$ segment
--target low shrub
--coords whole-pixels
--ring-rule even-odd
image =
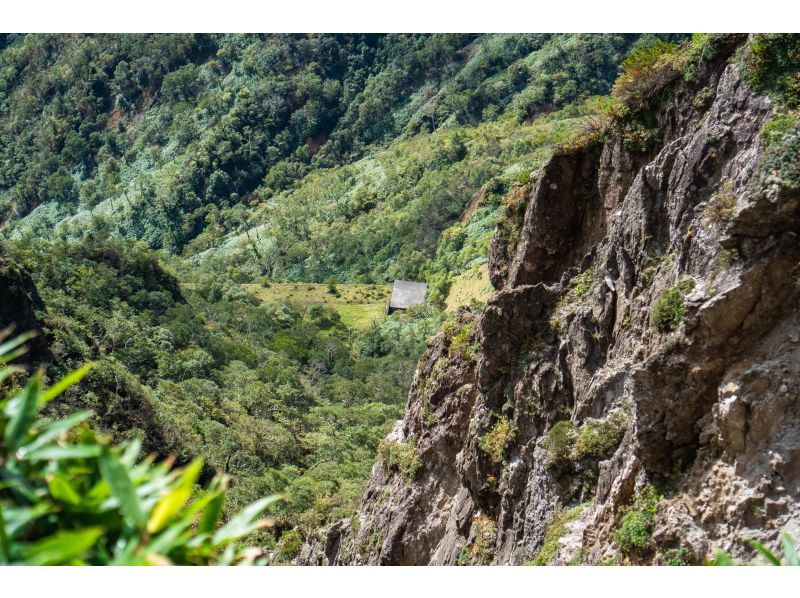
[[[290,562],[298,556],[303,542],[302,537],[297,530],[287,530],[282,533],[276,548],[278,557],[278,562],[282,563],[286,563]]]
[[[706,221],[723,227],[729,223],[733,216],[737,201],[737,198],[732,181],[727,181],[712,195],[702,215]]]
[[[606,420],[589,419],[578,434],[573,451],[574,459],[591,458],[603,459],[613,454],[619,445],[625,433],[628,424],[626,415],[622,410],[614,411]]]
[[[781,139],[768,147],[754,175],[748,184],[752,192],[761,193],[776,183],[793,191],[800,189],[800,126],[796,126],[785,134]]]
[[[384,441],[379,445],[378,452],[378,458],[384,465],[387,470],[395,469],[407,480],[411,482],[423,465],[416,448],[416,442],[413,440],[407,443],[390,442]]]
[[[745,78],[755,91],[769,94],[789,108],[800,105],[800,36],[793,34],[784,34],[773,33],[755,35],[742,54]]]
[[[678,44],[656,40],[651,44],[640,47],[631,52],[621,65],[622,73],[615,82],[612,91],[613,96],[623,105],[634,112],[642,111],[656,95],[682,73],[683,66]]]
[[[575,431],[575,426],[570,420],[562,420],[554,424],[549,431],[547,435],[547,443],[550,453],[550,462],[554,463],[560,460],[569,459],[574,445],[576,432]]]
[[[684,314],[684,304],[682,295],[680,289],[676,287],[669,287],[660,294],[653,308],[651,318],[652,325],[660,332],[670,332],[676,330],[683,320]]]
[[[652,533],[652,526],[661,497],[653,486],[646,486],[630,506],[623,509],[623,515],[620,526],[613,536],[614,541],[618,544],[624,553],[641,552],[648,546]]]
[[[663,552],[662,557],[663,562],[668,566],[687,566],[691,565],[691,553],[685,547],[669,548]]]
[[[487,454],[496,464],[503,460],[506,447],[513,439],[515,435],[515,430],[512,422],[506,416],[501,416],[489,432],[479,438],[479,448]]]
[[[475,322],[471,321],[460,326],[454,333],[451,340],[449,348],[449,355],[452,356],[458,355],[467,360],[473,360],[477,354],[478,344],[473,340],[474,334],[474,328]]]
[[[473,520],[472,529],[474,533],[472,541],[463,547],[459,555],[458,564],[462,566],[473,564],[478,565],[489,565],[493,559],[494,553],[494,549],[497,537],[497,527],[495,522],[485,515],[477,515]]]
[[[774,116],[764,124],[760,132],[760,137],[762,144],[767,148],[782,141],[785,136],[800,125],[800,115],[796,112],[789,112],[791,113],[779,114]]]

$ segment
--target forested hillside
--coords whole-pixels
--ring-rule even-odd
[[[184,465],[202,456],[201,483],[221,472],[232,476],[225,517],[258,498],[282,492],[286,499],[272,506],[276,525],[256,538],[275,551],[276,562],[290,562],[315,530],[356,513],[384,437],[403,412],[418,362],[439,329],[453,342],[451,357],[476,355],[472,329],[454,311],[464,304],[480,315],[498,277],[489,259],[492,236],[509,253],[523,241],[527,193],[554,156],[570,155],[614,135],[638,161],[667,139],[653,107],[670,93],[661,77],[693,83],[713,44],[707,36],[610,34],[374,35],[9,35],[0,36],[0,273],[24,308],[1,306],[3,319],[42,331],[29,360],[46,365],[50,381],[92,360],[94,367],[80,383],[47,406],[48,418],[93,409],[92,426],[117,442],[142,437],[145,450]],[[764,143],[777,142],[797,124],[797,37],[751,39],[749,50],[730,55],[755,90],[774,99],[775,115],[763,128]],[[429,283],[426,305],[386,317],[381,308],[388,284],[397,277]],[[412,453],[398,454],[384,444],[380,457],[398,469],[416,467]],[[686,60],[665,75],[652,62]],[[699,111],[712,92],[691,88]],[[576,298],[586,292],[592,277],[574,283]]]

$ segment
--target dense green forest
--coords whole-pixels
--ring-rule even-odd
[[[91,360],[95,365],[81,382],[46,407],[49,418],[92,409],[92,425],[118,443],[140,438],[146,451],[186,464],[203,457],[199,481],[209,483],[218,471],[230,475],[226,514],[263,497],[282,493],[286,498],[272,506],[276,524],[258,540],[277,547],[279,561],[292,558],[304,533],[354,512],[382,438],[402,412],[417,361],[430,337],[450,315],[444,305],[455,282],[469,273],[484,287],[489,283],[481,272],[494,226],[513,212],[506,195],[560,148],[596,131],[617,107],[608,95],[626,57],[678,47],[688,36],[587,35],[2,35],[0,37],[0,257],[29,271],[45,307],[37,315],[48,346],[47,377],[53,381]],[[427,305],[348,327],[337,305],[307,305],[291,295],[263,302],[253,289],[286,283],[327,283],[333,296],[342,283],[360,284],[364,300],[397,277],[429,282]]]

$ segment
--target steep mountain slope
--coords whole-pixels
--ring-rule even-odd
[[[800,135],[796,128],[764,148],[774,105],[742,78],[760,51],[743,36],[716,36],[680,50],[664,48],[631,62],[614,90],[623,107],[604,130],[566,148],[509,195],[507,217],[497,226],[490,254],[490,275],[496,291],[480,314],[464,309],[432,340],[418,367],[404,417],[385,440],[357,517],[340,522],[305,545],[299,562],[322,564],[700,563],[720,547],[741,560],[753,557],[741,540],[754,539],[776,547],[780,528],[800,537],[800,369],[800,266]],[[783,80],[797,87],[797,52],[792,49]],[[747,79],[758,87],[760,78],[747,71]]]

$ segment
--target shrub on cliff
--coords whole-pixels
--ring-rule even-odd
[[[773,185],[779,185],[793,191],[800,189],[800,126],[796,126],[791,130],[786,131],[780,141],[770,144],[749,184],[752,191],[759,192]]]
[[[660,294],[653,308],[651,319],[653,325],[659,332],[671,332],[677,329],[684,317],[684,304],[681,292],[678,287],[669,287]]]
[[[627,417],[623,410],[614,411],[606,420],[589,419],[579,433],[576,439],[573,451],[573,458],[578,459],[587,458],[606,458],[613,454],[621,442],[628,425]]]
[[[621,521],[620,526],[614,535],[614,540],[624,553],[639,552],[645,549],[649,543],[652,532],[652,527],[658,504],[661,498],[653,486],[646,486],[636,498],[632,504],[623,510],[624,514]]]
[[[573,521],[577,519],[589,503],[585,504],[580,504],[567,510],[560,510],[555,513],[547,529],[541,546],[534,559],[526,564],[536,566],[548,566],[560,547],[560,540],[568,531],[567,526]]]
[[[382,442],[379,446],[378,451],[378,458],[384,465],[387,470],[395,469],[407,480],[410,482],[423,465],[416,448],[416,444],[413,440],[407,443],[402,443],[387,441]]]
[[[513,439],[515,435],[515,430],[512,422],[507,417],[501,416],[491,430],[479,438],[479,448],[488,455],[494,462],[498,463],[502,461],[504,457],[506,447]]]
[[[622,64],[622,73],[614,84],[612,92],[614,97],[624,106],[633,112],[637,112],[645,108],[649,101],[677,77],[682,71],[682,55],[678,52],[679,46],[675,44],[656,40],[651,44],[641,47],[631,52]]]
[[[800,35],[771,33],[772,34],[757,34],[742,54],[746,81],[758,92],[767,93],[789,108],[800,106]]]

